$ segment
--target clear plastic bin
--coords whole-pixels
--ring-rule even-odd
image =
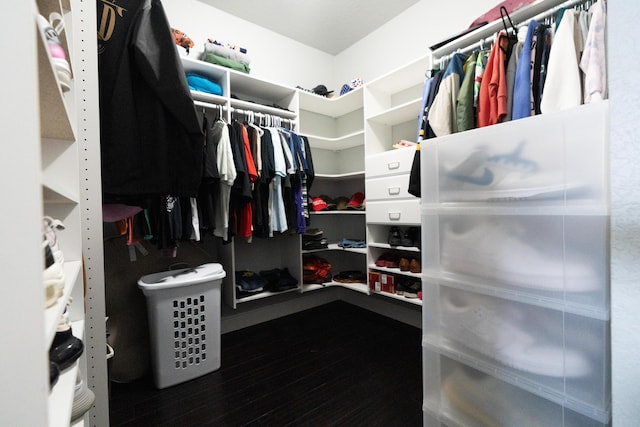
[[[156,387],[161,389],[193,379],[216,370],[220,367],[220,320],[221,282],[226,274],[221,265],[216,263],[209,263],[193,268],[161,272],[143,276],[138,283],[147,299],[154,381]]]

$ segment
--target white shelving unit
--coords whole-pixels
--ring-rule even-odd
[[[397,227],[401,233],[407,232],[408,227],[420,227],[420,199],[408,193],[409,178],[415,150],[410,148],[393,149],[393,144],[399,140],[415,141],[417,131],[423,84],[428,64],[428,57],[422,57],[367,84],[364,97],[366,153],[365,163],[367,204],[368,269],[372,272],[376,272],[394,277],[394,281],[413,282],[421,280],[420,274],[393,268],[375,266],[376,259],[387,254],[408,259],[420,259],[420,251],[417,246],[406,247],[392,246],[387,242],[391,227]],[[421,305],[421,299],[407,298],[395,293],[395,288],[389,291],[381,290],[375,292],[380,295],[412,304]]]

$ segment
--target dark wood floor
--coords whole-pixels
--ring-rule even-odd
[[[154,389],[151,377],[129,384],[113,384],[111,389],[110,418],[112,426],[416,426],[422,425],[422,386],[420,330],[343,302],[336,302],[222,336],[222,365],[219,370],[186,383],[162,390]]]

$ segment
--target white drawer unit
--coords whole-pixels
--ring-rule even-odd
[[[410,148],[403,148],[367,156],[365,162],[365,169],[367,178],[390,175],[405,174],[410,172],[414,156],[415,150]]]
[[[403,174],[380,178],[371,178],[366,180],[366,193],[368,201],[384,200],[410,199],[415,197],[408,192],[410,174]]]
[[[420,199],[414,199],[415,200],[379,201],[367,202],[367,224],[393,224],[416,225],[420,225]]]

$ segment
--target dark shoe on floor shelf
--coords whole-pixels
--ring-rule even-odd
[[[410,283],[410,279],[406,277],[402,278],[400,278],[395,284],[395,292],[396,294],[401,296],[405,293],[408,288]]]
[[[388,244],[391,246],[401,246],[402,244],[402,236],[398,227],[396,226],[392,226],[389,231],[388,238]]]
[[[409,227],[406,232],[406,234],[411,242],[412,243],[408,246],[413,246],[419,248],[421,247],[421,237],[420,228],[418,227]]]
[[[333,279],[334,281],[342,283],[366,283],[366,279],[365,274],[358,270],[349,270],[347,271],[343,271],[334,276]]]
[[[56,332],[54,339],[49,351],[49,355],[50,361],[54,362],[59,367],[60,371],[63,371],[70,367],[80,357],[83,352],[84,348],[83,342],[72,334],[71,328],[66,330]]]
[[[407,298],[414,299],[418,298],[418,294],[421,293],[421,282],[419,281],[412,281],[407,288],[404,293],[404,296]]]

